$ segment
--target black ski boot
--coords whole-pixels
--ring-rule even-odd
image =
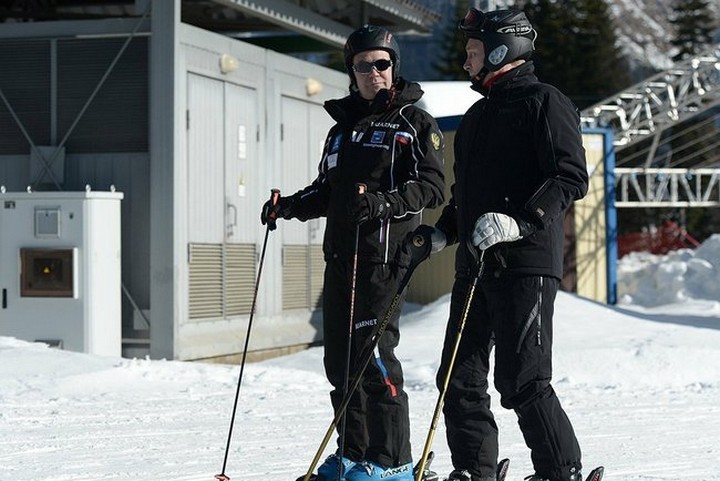
[[[585,480],[586,481],[601,481],[604,473],[604,468],[601,466],[593,469]],[[551,481],[548,479],[542,477],[538,475],[533,475],[525,478],[526,481]],[[572,475],[570,481],[582,481],[582,474],[578,471]]]
[[[504,481],[508,471],[510,462],[507,458],[498,462],[497,469],[495,477],[481,477],[474,476],[467,470],[453,470],[449,475],[446,481]]]

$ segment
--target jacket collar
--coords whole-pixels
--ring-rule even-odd
[[[534,64],[531,59],[497,77],[493,78],[489,83],[482,83],[474,77],[471,81],[471,88],[484,96],[489,98],[500,93],[516,87],[527,85],[529,83],[537,82],[537,78],[534,73]]]
[[[342,125],[352,126],[365,117],[417,102],[424,93],[417,82],[410,82],[399,78],[392,89],[381,89],[371,103],[361,97],[357,91],[351,90],[349,95],[340,99],[327,100],[324,104],[324,108],[336,122]]]

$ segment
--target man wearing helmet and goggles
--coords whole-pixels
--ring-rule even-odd
[[[347,383],[348,338],[350,334],[349,378],[353,377],[365,350],[396,293],[408,265],[410,254],[404,247],[406,238],[419,226],[422,209],[438,207],[444,200],[443,154],[444,142],[435,119],[413,104],[424,94],[418,85],[399,77],[400,55],[398,45],[392,34],[382,27],[365,26],[350,35],[344,48],[345,64],[350,80],[350,94],[344,98],[327,101],[324,107],[336,122],[327,135],[317,178],[308,186],[293,195],[265,204],[260,219],[273,227],[276,218],[307,220],[323,216],[327,218],[323,248],[326,265],[324,278],[323,309],[324,364],[327,377],[333,388],[330,396],[335,411],[340,407]],[[347,481],[413,481],[409,426],[408,399],[404,390],[401,364],[393,352],[399,341],[399,314],[402,301],[393,314],[358,388],[348,405],[344,426],[339,422],[338,450],[318,468],[317,480],[336,481],[340,476]],[[352,289],[356,285],[352,331],[348,329]],[[358,191],[357,184],[365,185],[364,193]],[[357,258],[357,272],[352,266]]]
[[[588,177],[577,109],[559,90],[537,80],[531,58],[537,34],[523,12],[503,9],[486,13],[471,8],[459,26],[467,38],[464,68],[470,76],[472,88],[484,96],[465,113],[455,136],[455,183],[452,196],[435,227],[447,237],[447,244],[458,242],[455,282],[452,293],[450,314],[437,384],[449,378],[443,411],[454,468],[447,481],[495,481],[498,452],[498,434],[487,391],[491,350],[495,348],[494,380],[502,406],[515,411],[535,469],[532,481],[581,481],[581,451],[572,426],[551,385],[552,316],[554,300],[563,274],[564,214],[570,204],[587,193]],[[463,308],[475,277],[479,275],[452,371],[448,373]]]

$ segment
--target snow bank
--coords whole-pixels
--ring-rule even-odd
[[[653,255],[646,252],[634,252],[623,257],[618,264],[618,298],[621,305],[637,305],[650,307],[693,300],[705,300],[720,301],[720,238],[720,234],[713,234],[695,250],[683,249],[663,255]]]

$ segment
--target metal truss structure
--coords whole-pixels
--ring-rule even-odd
[[[720,207],[720,169],[674,169],[652,168],[615,168],[616,186],[616,207]]]
[[[612,128],[615,133],[614,146],[618,151],[715,106],[720,104],[720,44],[705,53],[678,63],[672,68],[647,79],[609,98],[582,111],[581,118],[583,127],[592,128]]]
[[[614,146],[616,152],[649,138],[654,138],[644,167],[623,168],[618,166],[614,170],[616,185],[616,207],[720,207],[720,169],[710,168],[649,168],[654,155],[662,132],[672,126],[689,119],[720,104],[720,45],[716,45],[705,53],[676,64],[673,68],[649,78],[581,112],[581,121],[584,128],[611,128],[614,132]]]

